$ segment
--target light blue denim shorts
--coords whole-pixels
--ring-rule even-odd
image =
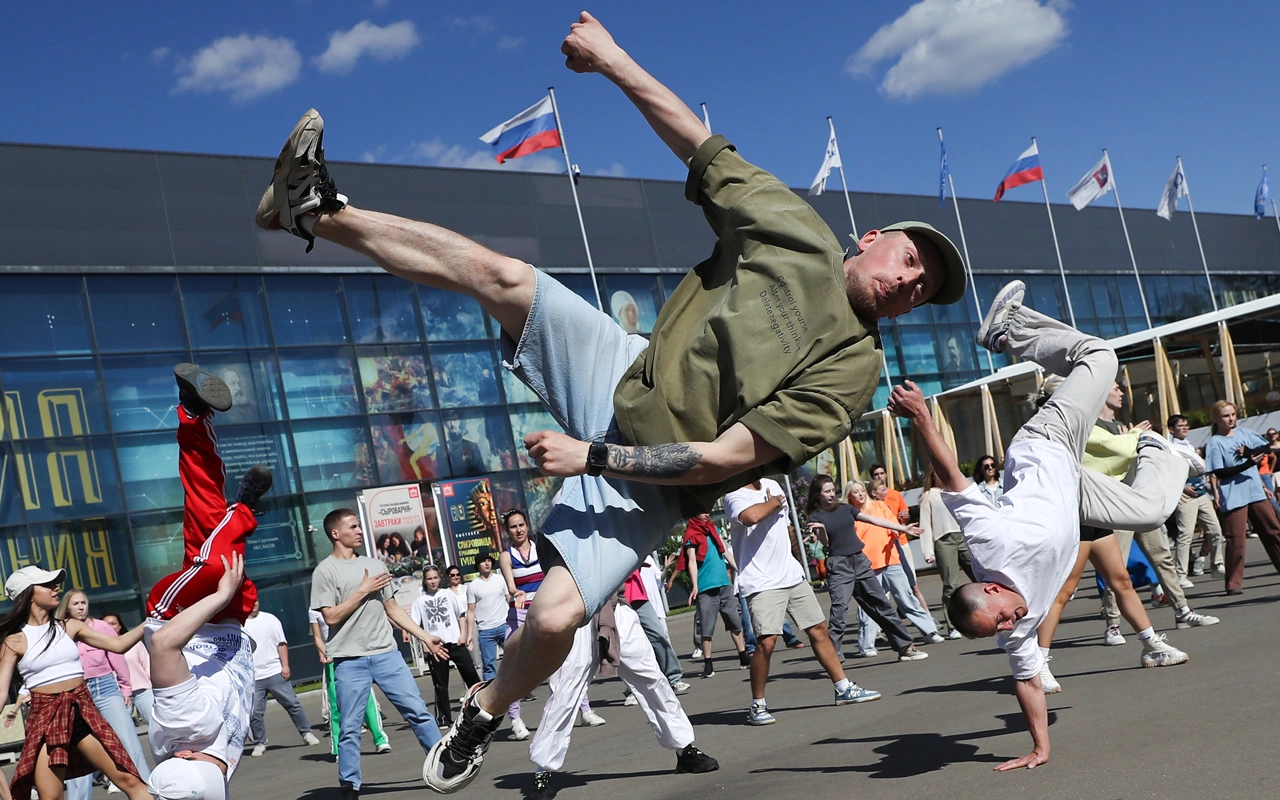
[[[614,391],[623,374],[649,344],[643,336],[628,334],[612,319],[546,273],[535,269],[536,287],[533,303],[519,344],[502,335],[503,365],[536,393],[567,434],[584,441],[619,441],[613,406]],[[659,547],[681,516],[679,496],[673,487],[584,475],[565,479],[546,520],[532,521],[543,539],[550,542],[576,582],[586,608],[584,624],[599,611],[648,554]]]

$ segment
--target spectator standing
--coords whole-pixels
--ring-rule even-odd
[[[467,586],[468,613],[475,623],[482,662],[481,678],[486,681],[493,678],[497,670],[497,648],[506,641],[509,592],[504,579],[493,572],[494,558],[487,549],[482,549],[475,558],[476,576]]]
[[[994,506],[1002,493],[1002,488],[1000,480],[1000,475],[995,458],[990,455],[984,455],[975,463],[974,472],[971,476],[980,493]]]
[[[331,754],[337,757],[340,738],[340,713],[338,707],[333,661],[327,654],[327,643],[330,629],[319,611],[312,609],[308,613],[310,626],[319,661],[323,665],[322,680],[322,707],[325,718],[329,725],[331,738]],[[382,725],[382,712],[371,688],[364,714],[364,727],[371,732],[377,753],[391,752],[392,747]]]
[[[150,726],[154,699],[150,675],[150,655],[144,643],[140,642],[124,654],[129,670],[129,681],[132,692],[132,707],[144,723]],[[103,614],[102,620],[111,626],[119,636],[127,631],[117,613]]]
[[[1222,531],[1209,488],[1204,460],[1187,438],[1191,426],[1187,417],[1176,413],[1166,421],[1171,449],[1189,462],[1189,473],[1172,520],[1173,525],[1172,536],[1176,571],[1180,580],[1196,573],[1190,558],[1190,550],[1196,526],[1201,526],[1212,560],[1212,567],[1219,573],[1224,572]]]
[[[942,602],[944,617],[951,639],[961,639],[961,633],[952,624],[948,604],[950,597],[962,581],[962,575],[973,581],[972,557],[964,540],[959,524],[942,501],[942,493],[936,473],[930,465],[927,471],[925,482],[925,490],[920,499],[920,526],[923,531],[920,540],[926,562],[936,564],[942,581]]]
[[[1213,434],[1205,448],[1205,461],[1216,485],[1215,506],[1220,513],[1225,542],[1225,587],[1227,596],[1244,594],[1242,589],[1245,558],[1246,524],[1251,522],[1276,570],[1280,573],[1280,520],[1268,499],[1257,467],[1270,451],[1268,443],[1255,432],[1237,427],[1237,413],[1235,405],[1218,400],[1211,408]]]
[[[243,627],[254,642],[253,656],[255,685],[253,710],[250,723],[250,732],[256,744],[250,755],[257,758],[265,753],[268,741],[265,724],[265,713],[268,693],[272,696],[288,713],[304,743],[310,747],[320,742],[311,730],[311,726],[290,682],[291,674],[288,653],[288,644],[279,619],[271,613],[261,611],[259,601],[255,599],[252,610]]]
[[[457,594],[440,586],[441,576],[439,569],[432,564],[423,570],[423,592],[415,601],[410,611],[410,617],[425,630],[440,638],[447,653],[447,658],[429,660],[435,695],[437,725],[444,727],[452,725],[452,710],[449,689],[449,661],[453,662],[468,689],[480,681],[467,648],[472,636],[468,622],[466,606]]]
[[[712,645],[717,618],[722,618],[738,654],[740,668],[747,668],[751,663],[746,653],[741,616],[738,601],[733,591],[731,572],[738,571],[733,556],[726,548],[708,514],[702,514],[690,520],[682,547],[692,588],[690,602],[695,602],[697,606],[700,645],[704,663],[702,678],[711,678],[715,673],[713,664]]]

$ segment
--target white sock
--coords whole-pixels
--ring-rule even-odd
[[[1185,616],[1191,614],[1191,610],[1188,605],[1183,605],[1178,611],[1178,616]]]
[[[1137,633],[1139,639],[1143,641],[1151,640],[1155,638],[1155,633],[1153,627],[1150,626]]]
[[[842,679],[834,684],[834,688],[837,693],[842,692],[849,688],[852,685],[850,680],[847,678]]]
[[[1041,646],[1039,649],[1043,658],[1047,660],[1050,654],[1050,648]]]
[[[297,219],[297,223],[298,227],[308,234],[314,236],[314,225],[317,218],[316,214],[307,213]]]
[[[752,700],[752,705],[761,709],[767,709],[767,704],[765,698],[761,698]]]

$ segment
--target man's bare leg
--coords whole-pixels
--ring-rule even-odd
[[[314,224],[314,235],[367,256],[391,274],[436,288],[463,293],[476,299],[486,311],[495,318],[511,338],[519,341],[534,297],[535,277],[533,270],[522,261],[501,255],[466,237],[433,224],[347,206],[337,212],[319,215]]]

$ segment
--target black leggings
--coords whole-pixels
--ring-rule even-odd
[[[449,664],[452,660],[468,689],[480,681],[470,653],[465,647],[457,643],[443,644],[448,654],[448,660],[437,660],[426,654],[430,667],[436,698],[436,720],[448,723],[452,718],[452,709],[449,688]]]

